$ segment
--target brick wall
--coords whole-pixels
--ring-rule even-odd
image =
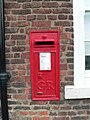
[[[64,97],[64,86],[67,84],[73,84],[73,54],[74,48],[73,43],[74,45],[73,38],[73,20],[72,11],[73,13],[72,4],[72,0],[5,0],[5,23],[6,55],[7,69],[11,74],[11,78],[8,82],[8,96],[9,110],[9,114],[10,120],[90,120],[90,109],[89,111],[90,105],[90,101],[89,99],[79,100],[65,100]],[[31,90],[30,69],[30,64],[29,60],[30,56],[29,55],[30,51],[29,42],[29,33],[31,29],[36,30],[36,29],[45,30],[43,29],[48,30],[52,29],[55,30],[59,29],[61,34],[60,39],[61,55],[60,53],[61,74],[60,79],[61,77],[61,94],[60,92],[61,100],[59,101],[32,101],[31,96]]]

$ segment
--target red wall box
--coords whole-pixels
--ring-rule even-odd
[[[31,72],[32,90],[32,99],[35,100],[59,100],[60,98],[60,67],[59,50],[60,52],[59,45],[59,40],[60,36],[59,31],[31,31],[30,34],[30,66]]]

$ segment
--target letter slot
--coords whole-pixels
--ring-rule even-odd
[[[35,40],[35,47],[39,47],[37,46],[41,47],[46,46],[46,47],[50,46],[54,46],[55,45],[54,40]]]

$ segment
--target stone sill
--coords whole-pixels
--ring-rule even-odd
[[[90,98],[90,87],[85,87],[87,86],[83,87],[85,86],[80,87],[78,86],[73,86],[69,85],[71,86],[65,86],[65,99],[77,99]]]

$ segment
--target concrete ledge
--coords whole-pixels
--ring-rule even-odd
[[[86,87],[82,86],[81,87],[77,86],[65,86],[65,99],[77,99],[90,98],[90,88],[85,86]]]

